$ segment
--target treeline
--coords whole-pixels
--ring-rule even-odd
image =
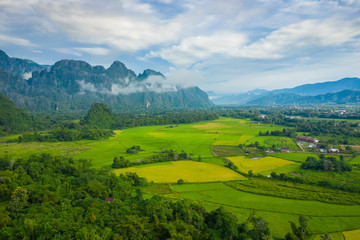
[[[269,132],[270,131],[263,132],[259,131],[259,136],[276,136],[291,137],[295,137],[296,133],[297,132],[293,129],[288,129],[284,128],[282,131],[278,130],[273,131]]]
[[[47,142],[68,141],[91,140],[97,140],[107,138],[114,135],[114,131],[103,129],[89,129],[85,128],[77,129],[59,128],[53,131],[43,132],[40,133],[36,131],[32,133],[24,133],[15,141],[22,142]]]
[[[172,112],[174,111],[155,112],[151,112],[143,114],[127,113],[122,113],[118,115],[114,114],[111,109],[104,104],[100,103],[94,103],[89,111],[84,118],[81,119],[80,124],[88,126],[91,128],[93,128],[121,129],[142,126],[174,124],[190,123],[202,121],[213,120],[219,118],[218,114],[212,111],[200,110],[187,110]]]
[[[317,157],[311,157],[313,156],[308,157],[304,163],[302,163],[301,168],[304,169],[314,170],[327,171],[339,172],[350,171],[352,170],[352,166],[344,161],[343,156],[340,157],[340,160],[338,160],[334,157],[325,157],[324,155],[320,155],[320,159],[315,158]]]
[[[186,152],[182,151],[180,152],[182,153],[177,153],[171,149],[169,150],[164,150],[160,153],[155,155],[153,155],[151,159],[144,159],[136,161],[131,162],[123,157],[122,156],[118,157],[115,157],[113,161],[112,168],[124,168],[146,164],[148,164],[160,162],[165,162],[183,160],[192,160],[192,158]],[[201,156],[198,156],[197,160],[201,162]],[[140,146],[133,146],[136,147],[134,148],[139,147],[140,150]]]
[[[0,239],[102,239],[106,240],[115,239],[246,239],[270,239],[270,232],[267,222],[260,218],[253,216],[246,223],[240,223],[236,217],[222,207],[209,212],[198,203],[183,200],[176,201],[156,196],[149,198],[144,198],[140,186],[147,184],[145,179],[140,178],[134,173],[118,176],[105,170],[98,170],[90,167],[90,162],[86,160],[75,161],[70,158],[46,155],[32,156],[28,159],[20,159],[15,161],[4,158],[0,159],[0,199],[1,203],[0,214]]]

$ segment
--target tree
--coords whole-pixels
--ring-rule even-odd
[[[268,240],[272,239],[270,235],[270,231],[268,225],[268,223],[260,217],[256,218],[255,217],[251,219],[251,221],[253,224],[253,230],[250,231],[251,235],[254,240]]]
[[[292,234],[296,236],[299,240],[304,240],[308,239],[311,235],[311,233],[309,229],[308,228],[308,218],[305,218],[307,217],[301,215],[298,220],[299,224],[297,227],[295,223],[290,221],[291,226],[292,230]]]
[[[320,236],[321,240],[332,240],[332,238],[330,234],[326,233],[324,234],[323,234]]]
[[[113,161],[112,168],[124,168],[129,167],[131,166],[131,162],[129,160],[125,160],[124,157],[119,157],[121,158],[115,157]]]
[[[237,223],[237,219],[236,218],[232,213],[228,212],[222,207],[219,208],[215,210],[214,210],[210,213],[206,219],[206,221],[210,227],[215,229],[217,231],[212,234],[218,235],[220,238],[225,239],[230,239],[228,240],[234,239],[238,236],[238,232],[239,226]]]
[[[271,177],[275,179],[279,177],[276,172],[271,172]]]
[[[326,159],[325,161],[324,159],[323,166],[324,171],[331,171],[333,166],[331,161],[330,161]]]
[[[25,207],[29,206],[28,199],[29,198],[28,193],[26,189],[21,187],[17,187],[12,194],[11,197],[10,204],[9,202],[8,209],[12,212],[16,212],[14,213],[22,212]]]
[[[184,184],[184,180],[182,179],[178,179],[177,182],[177,184]]]

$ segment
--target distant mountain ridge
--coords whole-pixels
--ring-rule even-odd
[[[30,73],[34,71],[40,71],[46,68],[46,66],[43,66],[36,63],[30,60],[24,59],[14,58],[10,58],[4,51],[0,50],[0,68],[4,69],[11,73],[15,75],[19,75],[21,76],[27,73]]]
[[[253,89],[255,90],[248,91],[248,92],[230,95],[221,95],[217,97],[214,96],[216,96],[214,92],[213,95],[212,101],[216,104],[228,104],[230,105],[243,104],[247,102],[257,98],[260,95],[269,91],[262,89]]]
[[[251,101],[247,102],[248,105],[308,105],[306,106],[313,105],[318,105],[341,104],[355,104],[360,103],[360,91],[345,90],[335,93],[330,93],[322,94],[314,96],[303,96],[292,93],[281,93],[268,96],[264,96]]]
[[[360,78],[345,78],[340,80],[320,83],[302,85],[292,88],[279,89],[270,91],[262,90],[255,90],[235,95],[225,96],[213,99],[214,104],[255,105],[275,105],[279,104],[284,105],[290,105],[296,103],[305,105],[318,104],[335,104],[356,103],[357,101],[353,99],[356,91],[360,91]],[[341,98],[343,100],[337,100],[337,98]]]
[[[292,93],[304,96],[314,96],[322,94],[340,92],[344,90],[349,90],[360,91],[360,79],[358,78],[344,78],[342,79],[337,81],[333,81],[318,83],[301,85],[293,88],[281,89],[270,91],[269,93],[273,94],[280,93]]]
[[[0,53],[0,91],[14,101],[15,105],[22,108],[26,108],[33,112],[62,112],[82,110],[87,111],[93,102],[100,102],[106,104],[115,111],[124,111],[137,109],[188,108],[198,108],[211,107],[213,104],[209,99],[206,93],[197,87],[184,87],[170,83],[162,73],[149,69],[138,75],[119,61],[115,61],[110,67],[106,69],[102,66],[92,66],[85,61],[71,60],[61,60],[57,62],[50,68],[37,64],[32,61],[8,57],[2,50]],[[24,74],[28,74],[31,73],[31,78],[24,78]]]

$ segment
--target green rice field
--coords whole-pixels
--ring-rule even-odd
[[[115,157],[121,156],[132,161],[150,158],[164,150],[172,149],[176,152],[180,152],[183,150],[194,158],[196,158],[200,155],[203,160],[211,163],[222,164],[222,160],[216,159],[211,151],[211,145],[224,145],[237,146],[240,144],[248,144],[257,141],[259,131],[267,131],[282,130],[281,126],[261,124],[254,123],[248,120],[243,120],[227,118],[222,118],[209,122],[203,122],[191,124],[181,124],[176,127],[170,128],[166,126],[153,126],[139,127],[116,131],[116,135],[106,140],[97,141],[53,142],[14,143],[1,143],[2,150],[0,154],[7,154],[14,158],[25,156],[36,153],[49,153],[75,157],[75,159],[87,158],[92,160],[94,167],[109,167]],[[126,150],[134,145],[139,145],[143,151],[133,154],[126,154]],[[289,144],[296,144],[289,138],[283,138]],[[265,143],[266,137],[262,137]]]
[[[309,227],[314,234],[325,232],[339,232],[352,229],[357,229],[360,225],[360,206],[356,205],[352,206],[324,203],[316,201],[309,201],[281,198],[248,193],[236,190],[222,183],[206,183],[202,184],[198,184],[170,185],[174,192],[178,193],[178,197],[183,198],[190,199],[201,202],[209,209],[214,209],[222,205],[237,216],[241,221],[245,221],[254,210],[256,216],[260,216],[269,222],[270,229],[275,237],[283,237],[287,232],[291,231],[289,221],[297,222],[298,215],[304,215],[310,218],[309,223]]]

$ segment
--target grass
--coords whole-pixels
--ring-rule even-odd
[[[243,120],[227,118],[221,118],[217,120],[202,122],[191,124],[181,124],[174,128],[169,128],[165,125],[161,126],[151,126],[131,128],[116,132],[116,135],[106,140],[96,141],[88,141],[66,142],[43,143],[39,142],[31,143],[6,143],[0,140],[1,153],[7,153],[15,158],[27,156],[34,153],[48,153],[72,156],[76,159],[86,158],[91,159],[95,168],[108,167],[112,164],[114,157],[122,156],[131,161],[150,158],[163,150],[172,149],[177,152],[183,150],[195,159],[200,155],[204,162],[214,163],[223,165],[222,160],[218,158],[216,159],[211,151],[211,145],[228,145],[237,146],[240,144],[247,144],[253,139],[258,137],[259,131],[267,131],[282,130],[283,127],[274,125],[262,124],[255,124],[249,120]],[[144,150],[136,154],[126,154],[126,149],[134,145],[139,145]],[[267,137],[263,137],[265,142]]]
[[[331,235],[331,240],[344,240],[344,235],[340,232],[337,232],[333,233],[329,233],[330,237]],[[320,234],[315,236],[310,240],[322,240],[321,235],[323,234]]]
[[[225,182],[225,184],[237,190],[252,193],[270,196],[302,200],[310,200],[331,203],[337,204],[352,205],[360,204],[360,195],[355,193],[351,193],[343,191],[330,189],[314,185],[302,184],[290,182],[286,182],[272,179],[253,178],[248,181],[237,181]]]
[[[11,158],[23,158],[33,154],[49,153],[50,154],[66,156],[73,156],[80,153],[91,149],[95,145],[99,143],[99,141],[93,141],[83,140],[85,141],[69,142],[39,142],[17,143],[1,143],[0,145],[1,149],[0,153],[0,157],[7,154]]]
[[[289,147],[291,151],[292,150],[299,150],[299,148],[293,139],[287,137],[269,136],[256,136],[258,137],[254,137],[249,140],[248,143],[249,144],[257,142],[262,146],[271,147],[274,145],[278,148],[281,147]]]
[[[212,145],[211,148],[212,153],[217,156],[235,156],[239,155],[244,154],[244,151],[240,148],[237,146],[231,146],[223,145],[225,146],[219,145]]]
[[[308,156],[309,157],[314,157],[318,158],[318,155],[316,154],[308,153],[304,153],[298,152],[300,153],[274,153],[268,154],[275,157],[280,158],[287,160],[299,162],[305,162]]]
[[[343,232],[343,234],[345,238],[345,240],[359,240],[360,238],[360,229],[356,229],[358,230],[347,231]]]
[[[314,157],[318,159],[319,159],[319,155],[314,153],[306,153],[299,152],[295,153],[273,153],[269,154],[269,155],[287,160],[298,162],[305,162],[308,157]],[[325,157],[334,157],[338,159],[339,159],[339,156],[337,155],[325,155]]]
[[[349,163],[354,164],[352,165],[356,164],[358,165],[359,163],[360,165],[360,156],[358,156],[354,158],[349,161]]]
[[[291,163],[293,164],[285,165],[286,166],[275,168],[277,169],[272,169],[261,172],[259,173],[261,174],[265,176],[265,175],[269,175],[273,172],[277,173],[278,174],[285,173],[289,173],[294,172],[300,169],[301,165],[300,163]]]
[[[189,161],[178,161],[174,162],[167,162],[167,164],[144,165],[141,167],[135,167],[113,170],[117,175],[128,172],[136,172],[139,176],[144,177],[149,181],[152,181],[158,183],[172,183],[177,182],[178,179],[182,179],[186,182],[213,182],[218,181],[241,180],[245,180],[245,177],[233,171],[226,167],[218,165],[201,162]]]
[[[296,165],[296,163],[282,159],[273,157],[266,157],[255,159],[247,158],[244,156],[238,156],[236,157],[228,157],[228,159],[232,161],[238,168],[241,172],[248,173],[249,170],[252,170],[254,174],[255,173],[260,173],[264,172],[266,173],[274,171],[277,172],[276,169],[283,168],[281,167],[293,165],[296,167],[291,166],[290,171],[293,171],[293,169],[298,169],[298,165]],[[286,169],[282,169],[285,170],[286,173]]]
[[[255,216],[260,216],[269,222],[270,229],[275,237],[283,237],[287,232],[291,231],[289,221],[297,222],[298,216],[303,215],[310,217],[309,226],[313,233],[331,232],[338,231],[343,231],[357,228],[360,223],[360,205],[350,206],[324,203],[315,201],[307,201],[281,198],[269,196],[265,196],[239,191],[232,188],[222,183],[210,183],[200,184],[171,185],[172,190],[179,194],[179,197],[199,201],[210,210],[222,206],[226,208],[238,217],[241,221],[245,221],[254,209],[256,212]]]

